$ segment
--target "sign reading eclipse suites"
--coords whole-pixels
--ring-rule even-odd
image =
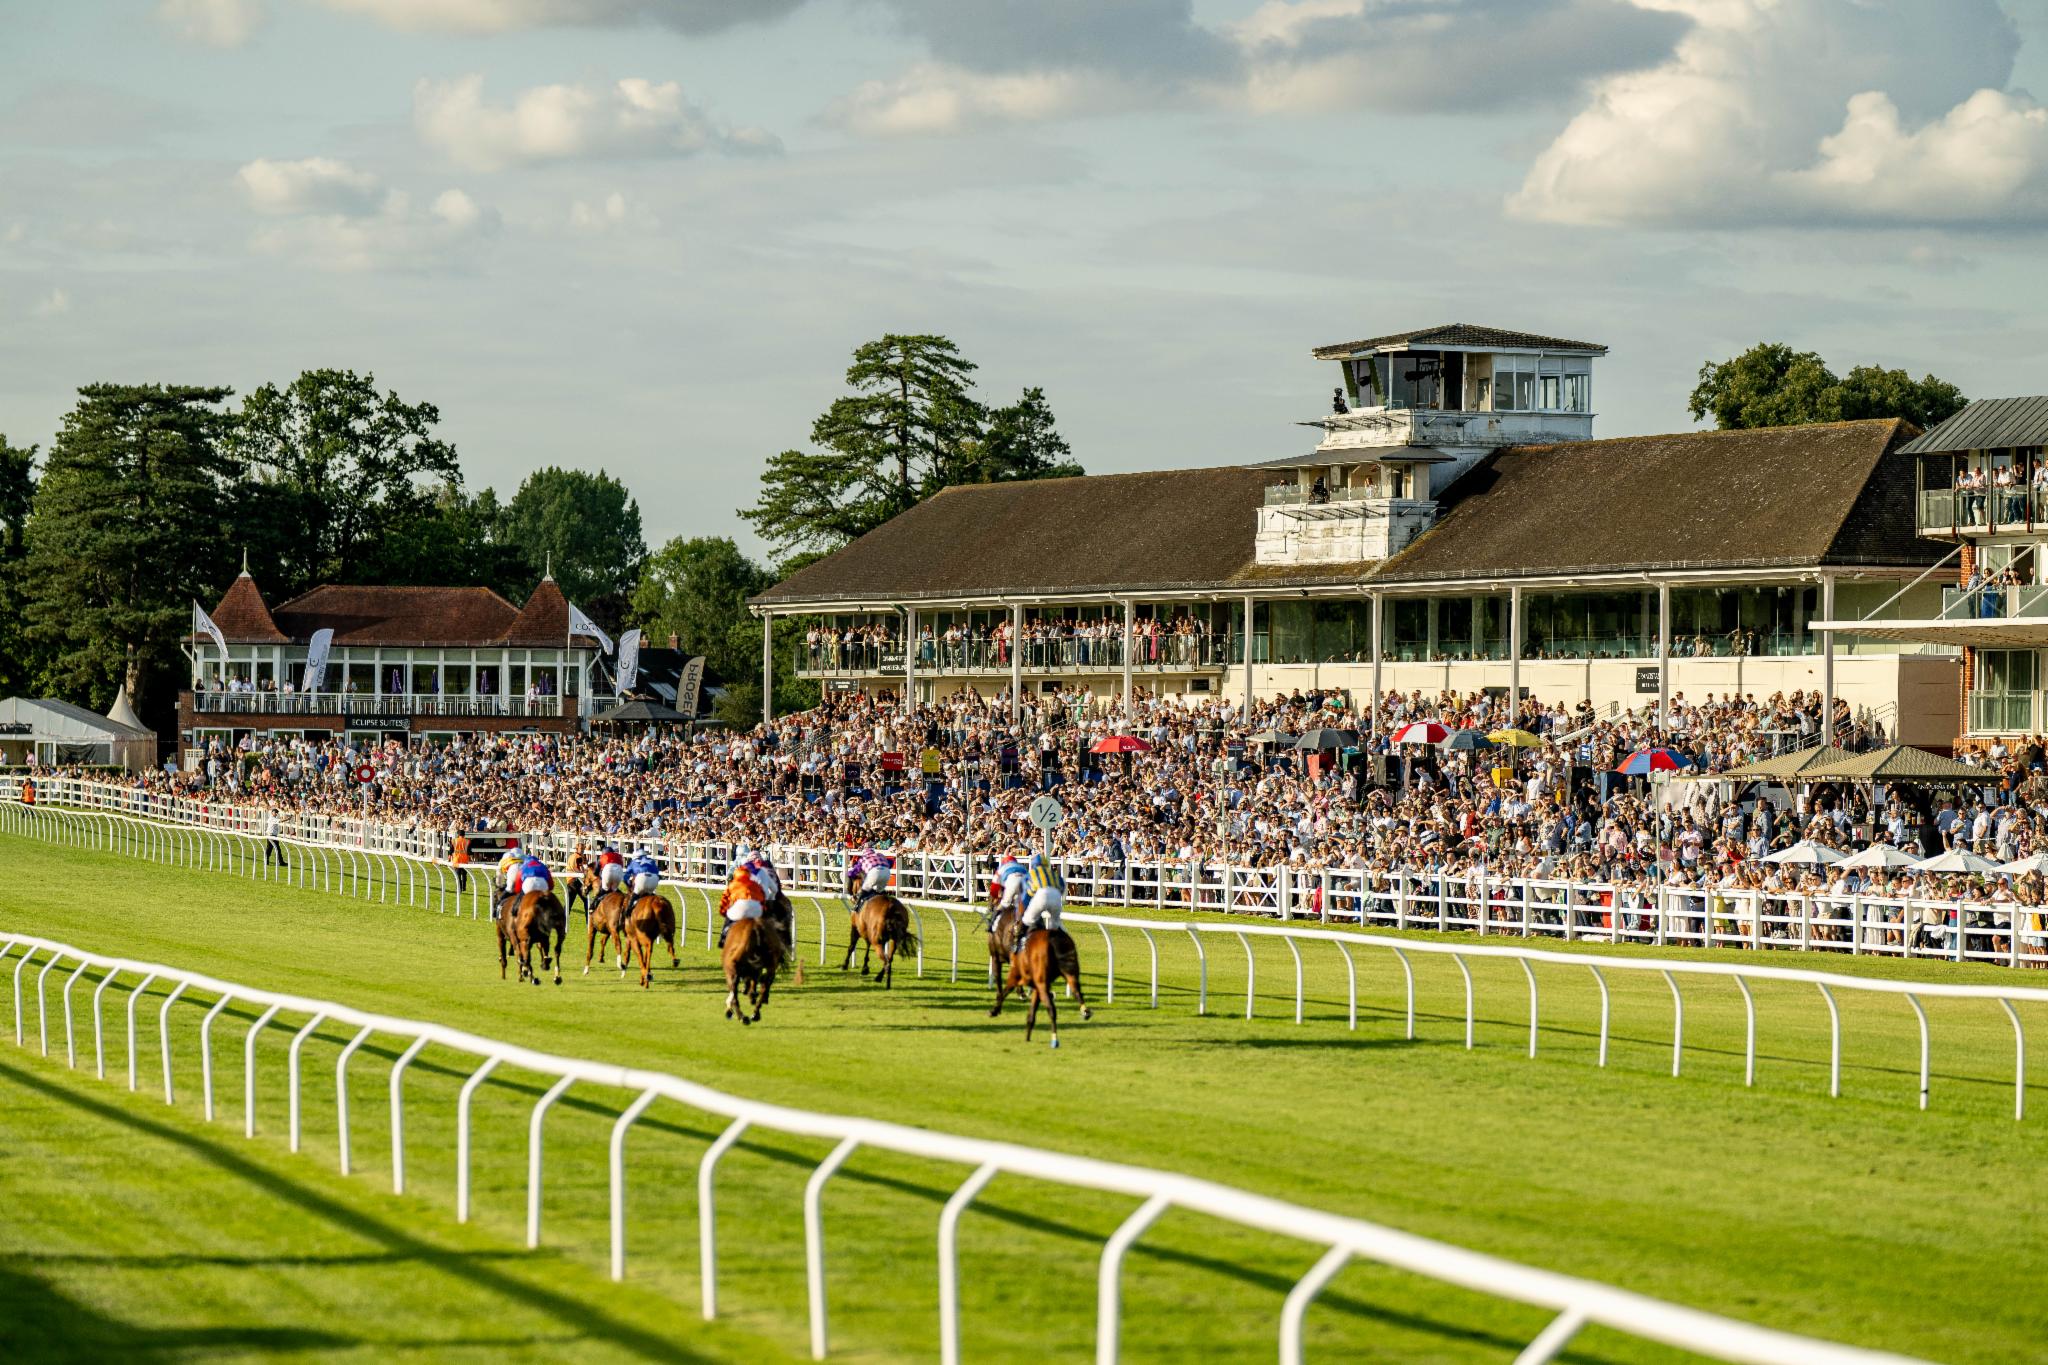
[[[350,715],[345,718],[346,728],[351,730],[404,732],[411,728],[411,718],[405,714],[395,715]]]

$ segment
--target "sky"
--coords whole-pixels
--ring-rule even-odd
[[[1820,352],[1837,369],[1868,362],[1939,374],[1987,398],[2048,391],[2048,105],[2048,0],[0,0],[0,434],[46,447],[79,385],[99,381],[261,384],[324,365],[374,373],[381,386],[438,406],[472,484],[510,491],[535,467],[608,469],[638,496],[648,538],[721,533],[763,550],[738,518],[770,454],[805,443],[859,343],[891,331],[943,333],[975,362],[986,401],[1042,385],[1079,460],[1092,472],[1218,465],[1305,452],[1336,373],[1310,347],[1457,320],[1598,341],[1597,435],[1682,430],[1698,366],[1769,338]]]

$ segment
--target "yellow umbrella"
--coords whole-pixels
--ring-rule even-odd
[[[1506,728],[1488,734],[1487,738],[1493,743],[1515,748],[1533,748],[1542,747],[1544,741],[1538,736],[1528,731],[1516,728]]]

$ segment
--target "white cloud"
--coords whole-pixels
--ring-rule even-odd
[[[592,236],[623,231],[645,232],[659,226],[659,220],[643,202],[628,199],[621,191],[612,191],[597,199],[591,200],[578,199],[572,202],[568,215],[568,225],[575,232]]]
[[[318,268],[339,270],[422,269],[461,260],[499,229],[500,216],[457,187],[444,190],[422,211],[404,191],[386,187],[378,176],[338,161],[318,157],[288,162],[260,160],[243,166],[237,176],[252,207],[267,219],[251,240],[260,251],[294,257]]]
[[[267,18],[265,0],[161,0],[156,11],[158,19],[191,41],[222,48],[238,47],[249,41]]]
[[[33,310],[36,316],[46,318],[58,316],[69,312],[71,308],[71,298],[62,287],[54,287],[51,291],[36,303]]]
[[[934,56],[896,77],[864,84],[830,109],[829,120],[869,134],[936,133],[992,121],[1032,121],[1140,107],[1212,107],[1270,113],[1373,108],[1399,112],[1470,112],[1564,98],[1600,75],[1651,66],[1667,57],[1690,23],[1688,17],[1631,0],[1268,0],[1236,25],[1198,23],[1188,0],[1153,0],[1109,6],[1094,0],[1044,0],[1030,7],[999,0],[882,0]]]
[[[609,86],[548,85],[521,91],[510,104],[491,104],[484,99],[482,75],[471,75],[448,81],[421,80],[415,88],[415,128],[421,139],[462,165],[482,170],[559,160],[682,156],[708,150],[747,152],[778,150],[780,144],[766,132],[725,127],[684,97],[680,85],[626,77]]]
[[[314,157],[293,161],[254,160],[240,168],[237,177],[250,202],[261,213],[281,215],[318,214],[361,216],[376,212],[385,195],[379,177],[330,158]]]
[[[1603,80],[1589,104],[1536,160],[1508,207],[1519,216],[1567,223],[1668,226],[1745,226],[1792,222],[1943,223],[2048,222],[2048,130],[2041,107],[2023,94],[2006,92],[2018,43],[2017,31],[1995,0],[1948,0],[1937,6],[1897,0],[1636,0],[1641,5],[1685,11],[1697,24],[1670,61],[1654,69]]]
[[[867,135],[902,135],[944,133],[977,124],[1001,121],[1038,121],[1130,102],[1116,81],[1070,72],[979,73],[951,65],[920,64],[899,77],[864,83],[827,111],[829,121]]]

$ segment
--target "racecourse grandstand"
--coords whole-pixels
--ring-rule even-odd
[[[1592,371],[1600,345],[1461,324],[1316,349],[1341,368],[1331,413],[1305,423],[1321,435],[1309,453],[1200,468],[946,489],[754,599],[759,613],[808,621],[799,670],[833,689],[903,693],[928,701],[964,686],[986,695],[1076,687],[1102,694],[1253,698],[1300,690],[1497,692],[1618,710],[1679,696],[1823,693],[1909,742],[1949,746],[1959,733],[1960,653],[1938,640],[1880,641],[1815,629],[1825,619],[1939,614],[1943,547],[1919,534],[1911,424],[1894,420],[1593,440]]]

